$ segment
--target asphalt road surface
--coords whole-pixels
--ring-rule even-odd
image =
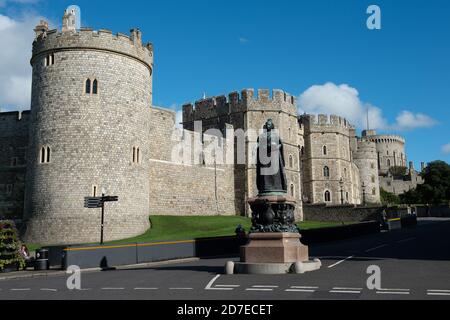
[[[223,275],[223,268],[226,262],[237,258],[206,259],[185,263],[135,269],[94,272],[82,272],[81,277],[81,290],[69,290],[66,284],[68,276],[52,276],[48,277],[0,281],[0,299],[5,300],[28,299],[37,300],[68,299],[80,300],[93,299],[134,299],[157,300],[177,299],[186,300],[250,300],[361,299],[365,300],[380,299],[445,299],[450,300],[450,220],[437,222],[421,222],[418,227],[372,235],[309,247],[311,256],[321,259],[323,265],[319,271],[294,275]],[[367,282],[369,275],[367,271],[369,266],[379,266],[381,273],[381,287],[377,289],[368,289]]]

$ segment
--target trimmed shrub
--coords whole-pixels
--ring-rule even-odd
[[[0,272],[7,268],[14,268],[21,269],[25,267],[25,261],[19,252],[21,244],[18,237],[18,233],[14,221],[0,221]]]

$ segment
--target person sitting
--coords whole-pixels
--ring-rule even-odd
[[[34,258],[30,256],[29,250],[25,244],[22,244],[20,249],[19,252],[24,259],[26,263],[26,264],[25,268],[32,267],[33,267],[34,262]]]

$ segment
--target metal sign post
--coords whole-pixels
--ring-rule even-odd
[[[118,196],[107,196],[104,194],[102,194],[102,197],[85,197],[85,202],[84,207],[87,208],[93,209],[94,208],[100,208],[102,209],[101,214],[101,235],[100,244],[102,244],[103,246],[104,240],[104,224],[105,206],[105,202],[117,202],[118,200]]]

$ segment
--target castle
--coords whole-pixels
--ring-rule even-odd
[[[234,136],[228,134],[229,130],[260,130],[267,119],[272,118],[283,139],[289,194],[297,200],[296,218],[303,219],[302,203],[355,204],[380,203],[380,179],[387,179],[389,167],[406,163],[403,138],[397,137],[382,137],[369,130],[358,138],[355,128],[347,120],[337,116],[298,115],[296,97],[280,90],[245,90],[202,100],[183,106],[183,132],[177,135],[175,111],[152,106],[153,45],[142,43],[142,33],[134,28],[130,35],[114,34],[108,30],[76,29],[74,13],[65,11],[62,30],[49,30],[48,23],[42,20],[35,29],[32,57],[32,95],[30,111],[0,113],[0,217],[21,217],[26,222],[25,241],[52,244],[97,242],[99,238],[100,211],[84,208],[84,196],[100,196],[102,192],[119,197],[119,202],[108,205],[105,227],[105,240],[123,239],[144,233],[150,226],[149,215],[250,215],[247,199],[256,195],[255,166],[249,162],[220,163],[204,154],[189,153],[188,157],[199,161],[183,163],[174,160],[174,152],[181,141],[199,142],[205,147],[210,139],[220,145],[233,146],[232,159],[237,160],[239,147]],[[242,150],[246,160],[253,155],[257,136],[247,135]],[[222,137],[208,135],[212,128],[222,133]],[[203,126],[200,133],[193,132],[199,120]],[[405,191],[409,181],[402,181],[402,186]]]

